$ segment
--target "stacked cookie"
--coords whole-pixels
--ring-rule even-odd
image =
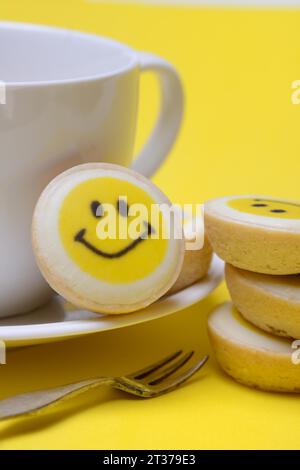
[[[300,203],[257,196],[234,196],[209,201],[205,207],[205,223],[207,233],[214,250],[226,263],[225,273],[227,285],[234,304],[226,303],[213,312],[209,320],[209,332],[219,363],[226,372],[240,382],[263,389],[278,391],[300,392],[300,368],[292,360],[292,341],[300,337],[300,269]]]

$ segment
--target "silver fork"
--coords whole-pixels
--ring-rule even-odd
[[[193,351],[186,353],[180,350],[149,366],[126,376],[114,377],[98,377],[50,389],[20,394],[0,401],[0,419],[6,419],[24,415],[28,415],[39,412],[45,408],[84,392],[102,385],[108,385],[130,394],[145,398],[156,397],[173,390],[182,384],[200,369],[208,361],[208,356],[201,357]]]

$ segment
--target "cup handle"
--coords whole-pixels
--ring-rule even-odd
[[[144,146],[132,164],[132,168],[148,177],[152,176],[164,160],[168,154],[177,137],[182,120],[184,103],[183,87],[178,74],[173,66],[165,60],[159,57],[149,53],[139,53],[139,59],[141,71],[152,71],[158,74],[161,96],[161,103],[159,115],[157,121],[151,134]]]

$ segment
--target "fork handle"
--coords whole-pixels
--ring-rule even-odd
[[[103,385],[110,385],[114,382],[112,378],[106,377],[97,377],[99,378],[90,379],[54,388],[43,390],[20,394],[14,396],[0,401],[0,420],[36,413],[45,408],[58,403],[94,388]]]

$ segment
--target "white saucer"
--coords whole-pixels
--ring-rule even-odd
[[[92,312],[79,309],[58,296],[44,307],[26,314],[0,320],[0,340],[4,341],[8,347],[13,347],[37,344],[48,342],[53,342],[95,332],[105,331],[129,326],[155,319],[171,314],[190,306],[204,298],[216,288],[223,279],[224,263],[215,256],[208,274],[204,279],[177,293],[163,298],[146,308],[127,315],[100,315]]]

